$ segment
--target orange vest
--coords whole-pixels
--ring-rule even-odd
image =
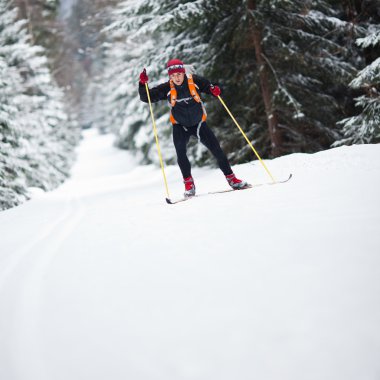
[[[197,91],[197,87],[194,82],[191,74],[189,74],[188,76],[187,74],[188,81],[188,85],[190,93],[193,98],[197,103],[201,103],[203,111],[202,120],[202,122],[206,121],[207,117],[207,115],[204,107],[200,97]],[[170,102],[172,109],[175,105],[177,100],[177,91],[174,84],[172,80],[170,80]],[[177,123],[172,114],[172,112],[170,112],[170,120],[172,124],[176,124]]]

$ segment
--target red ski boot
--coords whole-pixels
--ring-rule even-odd
[[[193,178],[190,176],[191,177],[184,178],[185,190],[184,196],[186,197],[190,197],[195,196],[195,190],[196,190]]]
[[[236,177],[234,173],[231,174],[226,176],[227,181],[232,188],[232,189],[237,190],[244,189],[250,187],[250,185],[245,181],[241,180],[237,178]]]

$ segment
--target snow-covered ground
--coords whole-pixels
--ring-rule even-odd
[[[291,172],[295,177],[286,184],[258,187],[252,190],[205,196],[175,205],[166,205],[161,171],[153,166],[139,167],[127,153],[112,148],[112,137],[86,131],[71,180],[54,192],[41,194],[23,205],[0,213],[0,379],[5,380],[254,380],[380,380],[380,145],[366,145],[338,148],[312,155],[294,154],[265,162],[276,179],[283,179]],[[193,172],[199,193],[228,188],[219,169],[198,169]],[[255,184],[270,181],[260,162],[234,167],[237,175]],[[179,198],[183,190],[178,167],[166,167],[171,198]]]

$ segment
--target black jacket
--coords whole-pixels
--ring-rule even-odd
[[[179,86],[175,85],[177,92],[177,100],[175,105],[172,109],[172,113],[177,123],[187,127],[195,126],[201,121],[203,113],[202,105],[194,100],[191,95],[189,89],[187,76],[185,75],[184,82]],[[151,101],[153,103],[167,99],[170,106],[170,83],[169,81],[149,89]],[[210,89],[211,82],[206,79],[197,75],[193,75],[193,80],[197,87],[198,85],[197,93],[202,93],[211,94]],[[148,101],[145,85],[139,83],[139,94],[142,101],[147,103]]]

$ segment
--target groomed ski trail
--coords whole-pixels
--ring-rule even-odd
[[[295,177],[286,184],[229,193],[219,197],[201,197],[195,202],[184,202],[173,207],[167,205],[160,170],[155,166],[138,167],[128,153],[112,148],[112,138],[87,130],[71,179],[56,191],[41,195],[19,207],[0,213],[1,250],[0,263],[0,378],[7,380],[105,380],[152,380],[260,379],[273,380],[356,380],[360,378],[375,380],[380,368],[379,293],[380,263],[378,254],[380,221],[378,210],[380,155],[379,146],[345,147],[312,155],[290,155],[267,163],[276,178],[284,178],[292,171]],[[203,193],[228,186],[219,170],[194,168],[197,191]],[[236,174],[254,185],[268,180],[257,162],[234,168]],[[171,196],[182,195],[183,189],[178,168],[169,165],[166,169]]]

